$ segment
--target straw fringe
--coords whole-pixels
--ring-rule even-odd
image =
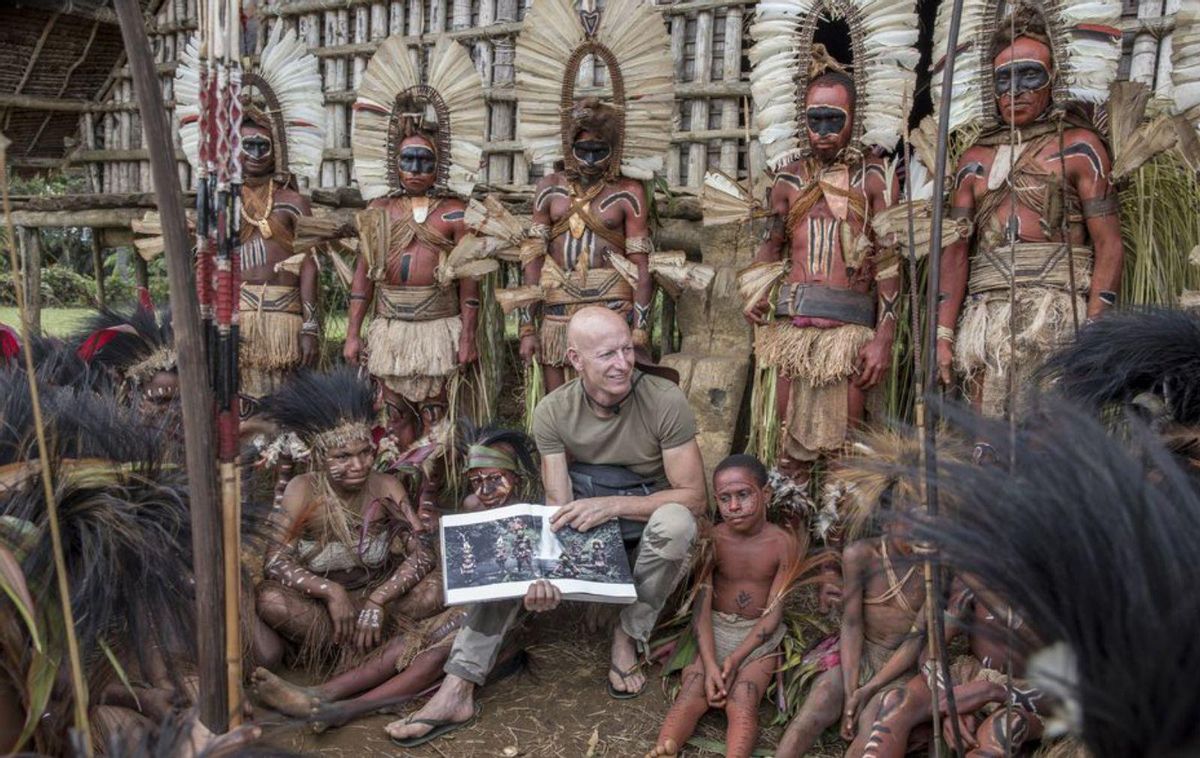
[[[266,369],[290,369],[298,365],[300,357],[300,332],[302,317],[296,314],[267,311],[250,311],[244,310],[239,312],[239,328],[241,339],[239,360],[242,367]]]
[[[414,402],[427,399],[440,393],[445,379],[457,370],[457,350],[462,328],[461,316],[455,316],[429,321],[406,321],[398,319],[375,318],[371,322],[366,336],[369,350],[368,369],[371,375],[379,378],[393,391]]]
[[[562,366],[566,364],[566,355],[568,343],[567,334],[567,320],[544,318],[541,327],[539,336],[540,342],[540,360],[544,365],[553,366]]]
[[[788,321],[778,321],[755,330],[755,354],[761,366],[778,367],[787,377],[804,379],[815,388],[845,380],[853,373],[859,352],[874,336],[874,330],[866,326],[850,324],[828,329],[792,326]]]

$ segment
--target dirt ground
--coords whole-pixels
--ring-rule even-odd
[[[382,728],[397,715],[375,715],[317,736],[302,724],[275,722],[264,727],[267,743],[301,753],[358,758],[405,755],[415,758],[500,757],[592,758],[641,756],[651,748],[668,705],[668,685],[654,668],[641,698],[619,702],[609,698],[604,684],[608,661],[607,636],[586,629],[579,605],[570,605],[538,619],[531,628],[528,667],[482,689],[480,699],[483,707],[481,717],[471,726],[416,749],[402,750],[391,743]],[[712,712],[702,722],[697,735],[723,744],[724,717]],[[778,727],[762,730],[757,755],[770,755],[782,729]],[[840,755],[835,738],[827,736],[820,749],[808,755],[823,758]],[[690,746],[681,755],[690,756],[722,755]],[[773,718],[772,706],[764,704],[760,716],[764,723]],[[419,703],[401,712],[415,710]]]

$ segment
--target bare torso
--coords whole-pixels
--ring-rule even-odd
[[[300,279],[298,275],[285,269],[275,270],[277,265],[293,255],[293,249],[275,234],[265,239],[252,222],[242,218],[241,223],[243,230],[249,230],[243,238],[243,248],[240,275],[243,282],[279,286],[299,286]],[[310,215],[309,202],[294,189],[276,184],[274,188],[271,212],[269,216],[272,226],[282,226],[290,235],[294,235],[298,218],[302,215]],[[247,195],[254,191],[248,187],[243,187],[243,201],[248,209]]]
[[[884,556],[884,543],[881,538],[870,542],[870,556],[865,563],[863,578],[863,631],[865,639],[888,648],[897,648],[910,634],[918,612],[924,602],[924,588],[919,564],[912,554],[906,555],[888,545],[886,560]]]
[[[792,545],[783,529],[768,523],[758,534],[748,537],[740,536],[723,524],[716,526],[713,531],[716,562],[713,577],[713,593],[712,608],[717,611],[756,619],[763,614],[770,601],[770,590],[781,563],[789,558],[787,552]]]
[[[592,190],[576,185],[580,197],[591,197],[586,207],[605,227],[616,235],[626,236],[627,224],[631,217],[643,217],[646,211],[645,194],[641,183],[630,179],[620,178],[614,181],[606,182]],[[626,250],[585,227],[578,245],[570,243],[574,236],[570,231],[552,238],[548,245],[548,254],[563,270],[574,270],[582,255],[588,255],[587,268],[611,268],[607,255],[609,251],[624,255]],[[555,173],[539,182],[534,201],[535,218],[545,214],[551,227],[570,217],[573,212],[571,186],[565,174]]]
[[[438,248],[415,237],[403,250],[389,250],[385,266],[386,283],[393,286],[427,286],[435,284],[435,274],[443,254]],[[456,198],[430,198],[426,217],[424,223],[437,234],[456,244],[465,234],[464,214],[465,204]],[[378,199],[371,205],[385,208],[394,222],[406,217],[405,206],[412,201],[407,197]]]

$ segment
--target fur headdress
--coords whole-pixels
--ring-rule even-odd
[[[749,29],[755,45],[750,49],[751,85],[760,140],[771,168],[777,169],[800,156],[809,147],[803,109],[808,83],[813,75],[814,51],[825,50],[813,42],[820,19],[843,20],[849,25],[853,58],[849,63],[857,95],[852,137],[860,145],[895,148],[911,107],[916,76],[918,24],[915,2],[887,0],[772,0],[758,3],[754,22]],[[823,68],[829,68],[829,60],[822,60]]]
[[[285,24],[276,22],[255,70],[243,74],[242,87],[245,118],[268,128],[272,135],[277,178],[286,183],[293,173],[315,182],[319,178],[325,139],[324,97],[318,61],[293,31],[284,32]],[[193,170],[198,170],[200,145],[199,110],[199,37],[194,35],[189,41],[176,71],[175,88],[181,145]]]
[[[1115,80],[1121,53],[1121,32],[1114,27],[1121,17],[1121,0],[1091,0],[1084,2],[1069,0],[1019,0],[1015,8],[1006,8],[1006,0],[965,0],[951,94],[950,132],[954,132],[967,125],[981,125],[986,130],[1001,124],[995,102],[992,60],[1016,37],[1030,36],[1050,46],[1054,66],[1053,93],[1054,104],[1061,107],[1074,102],[1101,103],[1107,100],[1111,83]],[[942,97],[942,70],[946,60],[952,3],[944,3],[939,7],[935,31],[931,88],[935,114],[939,110]]]
[[[329,449],[359,440],[372,441],[371,427],[375,418],[374,393],[371,384],[354,369],[343,366],[327,372],[308,371],[298,374],[286,383],[275,393],[262,401],[260,411],[285,431],[297,435],[315,456],[322,457]]]
[[[674,70],[670,53],[670,42],[663,19],[650,3],[643,0],[609,0],[601,11],[586,0],[578,8],[572,0],[539,0],[530,7],[516,47],[516,86],[522,114],[517,126],[517,136],[532,163],[539,164],[563,160],[568,174],[579,170],[570,146],[575,133],[576,87],[580,66],[589,55],[608,71],[603,100],[610,100],[612,118],[619,123],[609,168],[611,179],[619,173],[631,178],[648,179],[662,169],[664,155],[669,147],[674,101]]]
[[[1074,407],[1052,403],[1045,406],[1052,421],[1020,432],[1011,448],[1007,424],[963,412],[947,414],[968,439],[992,439],[1000,462],[1015,457],[1015,465],[948,464],[939,475],[938,487],[955,503],[937,521],[914,523],[914,537],[932,542],[945,565],[970,576],[1011,604],[1044,645],[1029,658],[1026,677],[1058,704],[1047,724],[1049,733],[1066,730],[1082,740],[1092,756],[1186,756],[1200,751],[1200,689],[1194,686],[1195,672],[1200,670],[1200,643],[1193,631],[1200,623],[1199,573],[1195,557],[1200,549],[1200,496],[1191,480],[1145,429],[1135,429],[1136,454],[1105,432],[1100,422]]]
[[[75,337],[76,351],[79,357],[91,364],[106,368],[122,379],[137,386],[153,378],[158,372],[172,372],[176,370],[177,357],[174,346],[170,311],[166,308],[158,312],[150,308],[140,306],[131,312],[101,310],[88,319],[82,332]]]
[[[364,199],[369,200],[402,190],[398,174],[399,145],[406,135],[415,130],[432,139],[437,160],[435,188],[467,197],[472,192],[481,163],[487,113],[481,80],[464,46],[452,40],[442,39],[432,50],[423,75],[411,56],[406,38],[393,36],[385,40],[373,56],[363,76],[354,105],[353,143],[355,176]]]

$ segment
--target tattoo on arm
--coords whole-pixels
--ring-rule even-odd
[[[621,201],[627,202],[632,209],[635,215],[641,215],[641,205],[638,199],[633,193],[626,190],[622,190],[612,194],[602,200],[599,204],[599,210],[604,211]]]
[[[782,182],[790,185],[797,190],[803,189],[805,185],[804,181],[798,176],[790,173],[782,172],[776,175],[776,182]]]
[[[1098,293],[1098,299],[1106,305],[1110,306],[1115,305],[1117,298],[1117,293],[1112,291],[1103,290]]]
[[[982,163],[977,161],[972,161],[962,166],[956,174],[954,184],[956,189],[962,186],[967,180],[984,177],[985,173]]]
[[[879,301],[880,307],[880,312],[876,323],[881,324],[892,319],[892,321],[896,320],[896,305],[898,297],[898,293],[880,293],[880,297]]]

